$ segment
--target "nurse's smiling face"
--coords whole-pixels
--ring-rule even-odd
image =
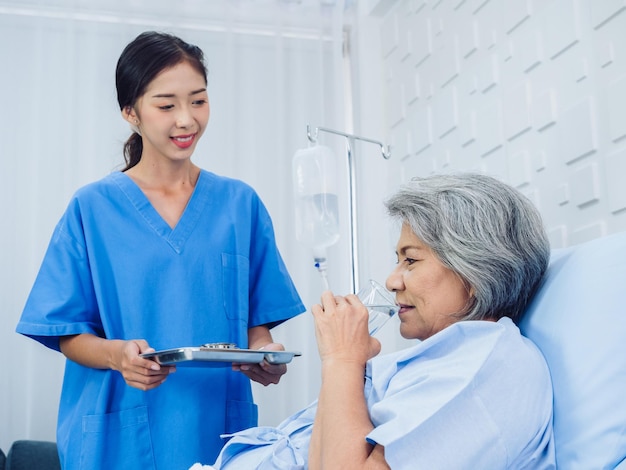
[[[401,307],[398,316],[401,322],[400,333],[405,338],[425,339],[457,321],[457,314],[463,312],[467,307],[470,297],[467,287],[456,273],[444,266],[429,247],[416,236],[407,223],[403,224],[396,251],[398,258],[397,266],[389,276],[386,283],[387,288],[396,293],[396,301]]]
[[[186,61],[160,72],[148,86],[145,93],[138,99],[134,107],[125,116],[131,124],[137,125],[141,133],[143,144],[142,159],[179,161],[190,158],[208,123],[210,111],[206,83],[203,76]]]

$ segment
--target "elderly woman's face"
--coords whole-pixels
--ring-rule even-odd
[[[456,321],[455,314],[463,311],[467,304],[469,297],[467,289],[458,275],[443,265],[428,246],[418,238],[408,224],[403,224],[396,251],[398,258],[397,266],[389,276],[386,283],[388,289],[396,293],[396,302],[401,306],[398,316],[401,322],[400,332],[403,337],[423,340],[440,331]]]

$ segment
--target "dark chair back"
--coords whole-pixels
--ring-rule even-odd
[[[0,470],[61,470],[60,462],[56,443],[46,441],[24,440],[18,440],[13,443],[6,457],[6,462],[4,467],[0,466]]]

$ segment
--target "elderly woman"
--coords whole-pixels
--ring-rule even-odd
[[[519,192],[491,177],[468,173],[414,179],[387,201],[388,212],[403,225],[396,248],[397,265],[387,280],[387,288],[395,293],[402,337],[421,340],[413,347],[377,358],[381,344],[367,332],[367,311],[355,295],[341,297],[325,291],[321,305],[312,306],[322,367],[322,383],[318,401],[285,421],[277,428],[254,428],[235,435],[221,453],[216,465],[220,468],[357,469],[555,469],[552,427],[552,390],[548,368],[538,349],[521,335],[514,322],[520,318],[543,277],[549,258],[549,246],[540,216],[534,206]]]

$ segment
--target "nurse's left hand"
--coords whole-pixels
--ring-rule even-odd
[[[233,363],[232,369],[236,371],[240,371],[252,380],[266,386],[270,384],[278,384],[282,376],[286,373],[287,369],[286,364],[269,364],[265,359],[259,364],[243,364]],[[278,343],[270,343],[259,349],[274,351],[284,351],[285,349],[283,345]]]

